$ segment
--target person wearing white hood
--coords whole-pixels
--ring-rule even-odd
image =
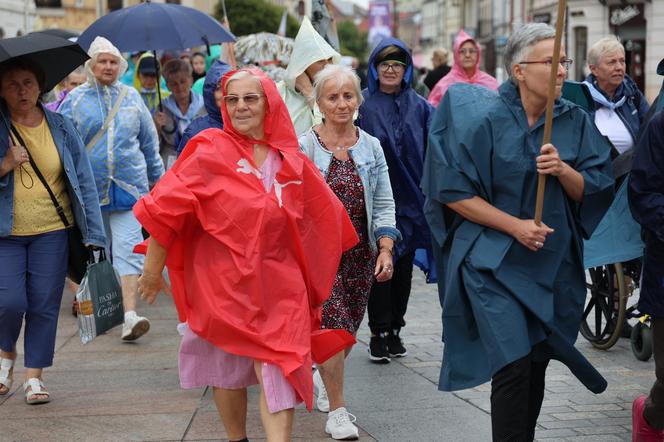
[[[136,89],[127,86],[118,81],[127,68],[127,63],[115,46],[104,37],[96,37],[87,52],[91,58],[85,63],[87,82],[70,93],[60,107],[60,113],[72,120],[86,146],[92,167],[99,197],[107,240],[107,255],[112,257],[112,262],[121,279],[125,317],[121,339],[129,341],[137,339],[149,330],[150,324],[147,318],[136,315],[137,282],[143,266],[143,256],[133,253],[134,246],[143,241],[141,227],[132,212],[133,205],[144,195],[148,193],[151,185],[155,184],[165,171],[159,152],[159,139],[151,114]]]
[[[305,16],[295,39],[291,56],[286,72],[286,79],[276,85],[278,90],[287,107],[297,135],[299,136],[305,133],[315,125],[321,123],[322,115],[318,109],[313,96],[313,83],[315,75],[319,72],[329,63],[338,64],[341,58],[340,54],[334,50],[314,28],[309,19]]]

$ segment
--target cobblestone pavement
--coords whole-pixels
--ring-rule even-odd
[[[155,307],[140,306],[139,312],[148,316],[153,324],[149,334],[134,343],[121,343],[119,327],[85,346],[80,343],[74,318],[69,314],[71,294],[66,292],[63,301],[56,343],[55,365],[45,372],[45,382],[54,397],[51,403],[38,406],[26,406],[18,380],[23,378],[22,356],[17,364],[15,385],[10,395],[0,397],[0,441],[35,440],[73,441],[142,440],[223,440],[225,435],[208,389],[183,390],[178,387],[176,315],[170,298],[160,297]],[[359,342],[347,362],[345,391],[349,410],[356,415],[362,441],[490,441],[489,385],[454,393],[441,393],[436,388],[442,355],[440,311],[435,285],[424,285],[421,273],[416,270],[406,327],[401,333],[410,355],[384,366],[368,363],[366,348],[370,335],[364,323],[358,334]],[[609,380],[609,389],[601,395],[590,394],[561,364],[553,363],[548,372],[546,394],[536,436],[539,441],[630,441],[630,412],[632,399],[639,393],[647,392],[654,380],[654,364],[639,362],[633,357],[626,339],[609,351],[597,351],[580,337],[577,345]],[[308,413],[301,407],[296,410],[294,441],[330,441],[324,430],[325,414],[317,412]],[[264,440],[257,407],[257,390],[251,388],[247,435],[252,441]]]
[[[555,361],[551,363],[547,372],[545,397],[536,432],[536,441],[565,441],[588,442],[631,441],[631,407],[633,399],[638,395],[649,391],[655,379],[653,358],[647,362],[640,362],[633,356],[628,339],[622,339],[608,351],[596,350],[580,334],[576,345],[608,381],[608,388],[603,394],[596,395],[588,391],[569,371],[565,366]],[[441,363],[442,345],[440,341],[441,332],[440,309],[435,285],[425,285],[419,272],[415,271],[416,279],[410,300],[406,326],[401,332],[410,355],[399,362],[427,379],[433,384],[437,385]],[[476,388],[452,393],[486,413],[490,414],[490,384],[485,384]],[[368,342],[368,330],[362,329],[359,336]]]

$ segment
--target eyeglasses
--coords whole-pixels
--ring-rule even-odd
[[[473,48],[465,48],[463,49],[459,49],[458,52],[459,54],[464,55],[473,55],[478,53],[478,50]]]
[[[226,95],[223,98],[225,103],[227,107],[234,107],[238,105],[241,99],[247,106],[252,106],[256,105],[263,96],[263,95],[255,93],[251,93],[243,96],[239,96],[234,94]]]
[[[550,68],[552,64],[552,60],[545,60],[541,61],[522,61],[517,64],[543,64]],[[561,59],[559,62],[562,67],[566,70],[569,70],[573,63],[573,59]]]
[[[392,61],[394,62],[382,62],[378,65],[380,72],[381,72],[385,73],[391,69],[395,73],[399,73],[404,71],[406,66],[406,64],[396,61]]]

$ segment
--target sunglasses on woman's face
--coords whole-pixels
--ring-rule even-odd
[[[263,96],[263,95],[255,93],[251,93],[243,96],[233,94],[225,95],[223,98],[225,103],[227,107],[233,107],[238,105],[241,99],[247,106],[252,106],[257,104]]]

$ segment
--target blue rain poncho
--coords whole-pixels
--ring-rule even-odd
[[[98,36],[90,46],[89,54],[92,58],[86,62],[87,82],[71,91],[60,107],[59,112],[72,120],[86,146],[98,132],[124,87],[128,89],[117,113],[106,131],[95,144],[87,150],[93,171],[102,210],[130,210],[134,203],[149,191],[149,185],[155,183],[165,171],[159,152],[159,144],[157,132],[150,113],[138,92],[117,80],[109,86],[103,86],[96,81],[92,68],[99,54],[108,53],[117,57],[120,64],[119,77],[123,74],[128,66],[117,49],[107,40]]]
[[[431,241],[428,226],[422,210],[424,202],[424,196],[420,188],[429,127],[434,108],[411,88],[413,68],[409,50],[402,41],[392,38],[382,40],[369,57],[368,88],[363,91],[364,101],[359,110],[358,126],[371,135],[379,139],[387,161],[396,207],[397,227],[403,236],[403,240],[395,244],[395,256],[399,257],[416,249],[430,249]],[[386,94],[379,90],[378,73],[374,65],[377,54],[387,46],[398,46],[408,55],[408,65],[405,72],[401,90],[395,94]]]
[[[582,109],[564,99],[555,103],[552,142],[562,159],[584,177],[584,200],[579,204],[569,198],[556,178],[548,177],[544,202],[543,222],[555,230],[538,252],[531,252],[509,235],[469,221],[447,208],[446,204],[478,196],[502,211],[521,219],[533,219],[537,182],[535,159],[542,144],[544,116],[530,129],[516,86],[508,81],[499,88],[499,95],[485,88],[463,84],[451,86],[436,112],[431,128],[422,186],[427,199],[425,209],[440,259],[439,292],[443,311],[444,347],[439,389],[449,391],[470,388],[488,381],[504,366],[533,352],[535,360],[557,359],[565,363],[589,390],[598,393],[606,388],[606,381],[574,346],[586,296],[582,238],[589,236],[611,203],[613,191],[608,145]]]

